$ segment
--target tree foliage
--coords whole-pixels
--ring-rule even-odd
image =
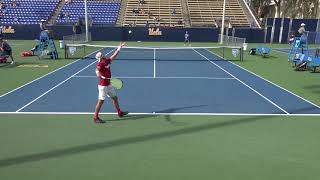
[[[320,10],[319,7],[319,0],[251,0],[250,2],[252,7],[254,8],[259,17],[265,18],[268,17],[274,17],[299,18],[317,18],[317,12],[318,14]]]

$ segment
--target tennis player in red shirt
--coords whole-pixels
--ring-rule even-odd
[[[128,114],[128,112],[121,111],[116,93],[115,88],[110,84],[111,74],[110,66],[112,62],[116,57],[125,43],[120,43],[119,47],[116,50],[110,58],[108,58],[100,52],[99,51],[96,55],[96,60],[97,58],[98,62],[96,66],[96,73],[99,79],[98,87],[99,93],[99,95],[95,110],[94,118],[94,122],[97,123],[105,123],[105,121],[100,119],[99,117],[99,113],[102,106],[106,97],[107,96],[111,98],[116,109],[119,117],[122,117]]]

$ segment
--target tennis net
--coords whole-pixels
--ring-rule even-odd
[[[221,38],[223,38],[222,44],[225,46],[244,46],[242,45],[246,42],[246,38],[242,38],[233,36],[223,35],[223,37],[220,33],[219,35],[219,42],[221,42]]]
[[[91,34],[89,31],[88,36],[88,41],[87,41],[86,37],[86,33],[79,34],[75,34],[64,36],[63,35],[63,40],[65,44],[69,44],[84,43],[88,43],[89,40],[90,43],[91,39]]]
[[[118,60],[146,60],[169,61],[209,61],[223,61],[243,61],[243,51],[241,46],[225,46],[203,47],[133,47],[127,46],[123,47],[117,57]],[[81,44],[67,44],[65,47],[65,59],[95,59],[95,52],[101,51],[106,54],[111,55],[118,46],[105,46],[101,45]]]

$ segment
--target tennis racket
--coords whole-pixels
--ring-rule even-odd
[[[110,81],[111,85],[115,88],[119,90],[120,89],[123,87],[123,81],[120,79],[116,78],[112,78]]]
[[[120,89],[123,87],[123,81],[121,79],[115,78],[111,78],[110,82],[113,87],[119,90]],[[99,71],[97,70],[95,71],[97,76],[99,77]]]

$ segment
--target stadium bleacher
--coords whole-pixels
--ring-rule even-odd
[[[124,26],[146,26],[147,22],[150,24],[154,24],[162,26],[167,26],[184,27],[184,21],[182,15],[181,0],[145,0],[143,4],[139,3],[139,0],[128,0],[127,4],[124,18],[123,23]]]
[[[120,1],[98,1],[94,0],[92,1],[88,1],[88,15],[95,25],[96,24],[115,24],[117,20],[121,3]],[[80,17],[84,17],[85,13],[84,2],[83,0],[74,0],[69,4],[65,4],[60,13],[60,15],[57,19],[56,22],[60,24],[71,24],[75,23],[78,19]]]
[[[5,6],[5,8],[1,10],[2,14],[0,18],[0,23],[3,24],[39,24],[42,19],[47,21],[53,11],[56,7],[59,2],[59,0],[41,0],[37,1],[23,0],[15,1],[18,3],[14,6],[16,7],[12,6],[12,0],[4,0],[3,3]]]
[[[188,8],[192,27],[193,26],[214,26],[214,19],[219,25],[218,21],[222,19],[221,18],[223,10],[223,0],[187,0]],[[226,3],[226,19],[230,20],[232,26],[234,26],[249,27],[250,25],[249,21],[246,15],[243,10],[241,5],[238,0],[228,0]]]
[[[88,11],[89,17],[93,24],[102,24],[111,25],[120,24],[124,26],[144,26],[149,25],[175,27],[185,27],[185,21],[193,27],[206,26],[215,26],[215,20],[220,27],[221,23],[223,0],[129,0],[125,1],[117,0],[88,0]],[[77,22],[79,18],[83,18],[85,13],[83,0],[72,0],[72,3],[61,3],[61,0],[17,0],[17,7],[12,7],[12,0],[3,0],[6,7],[1,10],[0,19],[0,24],[38,24],[42,19],[46,21],[55,13],[58,12],[58,17],[52,21],[52,23],[63,24],[73,24]],[[249,27],[250,23],[248,18],[238,0],[228,0],[226,6],[226,19],[230,21],[230,25],[234,27]],[[121,3],[126,3],[121,5],[126,8],[120,13]],[[118,21],[122,23],[117,23],[119,15],[122,18]]]

